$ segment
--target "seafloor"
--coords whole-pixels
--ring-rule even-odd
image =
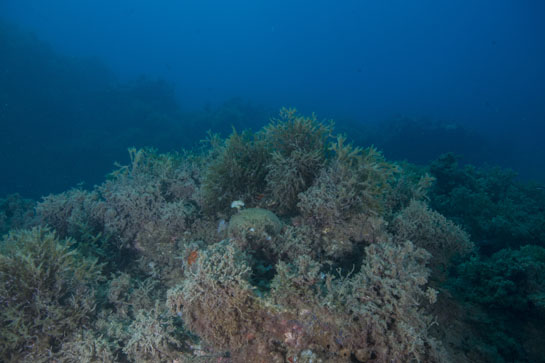
[[[394,362],[465,362],[538,361],[545,356],[545,210],[545,192],[541,186],[520,183],[512,171],[458,166],[456,157],[448,153],[426,167],[388,161],[373,147],[364,148],[347,143],[345,136],[335,135],[333,125],[283,108],[277,118],[259,132],[234,132],[225,140],[212,133],[202,149],[164,155],[150,149],[130,149],[131,164],[120,167],[92,190],[76,189],[45,197],[38,204],[13,195],[0,201],[0,230],[5,234],[0,244],[0,361],[13,362]]]

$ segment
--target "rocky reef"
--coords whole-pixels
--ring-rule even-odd
[[[449,184],[445,173],[459,173],[448,159],[441,159],[429,169],[387,161],[377,149],[354,146],[342,135],[334,135],[334,123],[300,115],[294,109],[283,109],[269,125],[256,132],[234,132],[225,139],[210,133],[206,148],[162,155],[151,149],[130,149],[131,163],[112,172],[103,183],[90,190],[76,189],[46,197],[34,206],[15,198],[0,211],[2,230],[19,229],[6,235],[0,243],[1,361],[240,362],[460,362],[483,361],[504,355],[464,343],[477,335],[474,320],[468,319],[468,300],[476,310],[484,306],[512,305],[505,294],[492,302],[481,295],[499,287],[500,281],[486,285],[478,279],[481,273],[500,276],[503,281],[513,281],[511,267],[524,259],[524,287],[520,287],[515,315],[534,305],[533,314],[543,319],[543,284],[534,284],[534,277],[543,273],[543,256],[529,248],[492,256],[490,260],[480,260],[467,225],[460,215],[442,215],[461,195]],[[465,178],[483,178],[474,172]],[[485,233],[474,226],[470,232]]]

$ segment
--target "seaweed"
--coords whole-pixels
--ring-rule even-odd
[[[498,168],[479,168],[469,165],[462,167],[458,166],[458,158],[452,154],[445,154],[431,164],[430,169],[431,174],[437,179],[431,194],[431,204],[436,210],[465,228],[477,244],[483,254],[490,255],[504,248],[517,248],[529,243],[545,247],[545,192],[541,185],[530,183],[523,183],[517,180],[515,171]]]
[[[326,162],[327,154],[327,141],[331,134],[333,126],[318,122],[316,116],[306,117],[299,115],[296,110],[283,108],[280,112],[279,117],[272,120],[270,124],[263,129],[263,137],[272,154],[272,159],[268,165],[267,182],[267,194],[274,205],[274,209],[281,213],[290,213],[294,212],[298,199],[298,194],[306,190],[311,185]]]
[[[545,338],[542,327],[545,320],[545,248],[533,245],[525,245],[516,250],[510,249],[503,249],[490,256],[475,256],[457,266],[455,275],[451,276],[450,287],[468,311],[477,311],[477,313],[470,314],[468,318],[473,326],[480,327],[474,334],[478,349],[485,351],[490,357],[494,355],[505,361],[537,361],[544,355],[543,346],[537,343]]]
[[[225,141],[212,137],[208,140],[212,147],[211,154],[211,160],[207,166],[203,181],[202,192],[205,209],[208,213],[227,212],[233,200],[242,200],[250,205],[259,194],[264,192],[266,183],[267,168],[270,158],[267,148],[262,139],[249,131],[238,133],[234,129],[232,133]]]
[[[61,240],[51,231],[43,228],[34,228],[30,230],[16,231],[6,235],[0,243],[0,306],[0,358],[7,360],[22,359],[28,355],[38,357],[47,356],[48,351],[57,349],[63,337],[92,320],[96,303],[94,290],[103,279],[100,265],[97,260],[83,257],[73,247],[75,242],[71,239]]]
[[[113,171],[105,182],[88,191],[80,188],[45,197],[36,207],[36,217],[26,208],[5,208],[1,221],[13,226],[41,225],[33,230],[14,232],[4,238],[0,263],[2,283],[2,360],[54,360],[71,362],[77,359],[127,361],[207,361],[260,362],[329,361],[333,362],[514,360],[538,357],[540,349],[529,333],[543,320],[542,266],[540,246],[500,251],[490,257],[478,255],[486,244],[479,238],[496,236],[481,225],[488,211],[476,211],[463,198],[469,197],[497,213],[494,229],[504,220],[502,233],[522,229],[514,241],[502,241],[498,246],[519,246],[524,239],[540,244],[541,198],[539,189],[530,201],[531,187],[519,184],[509,172],[456,167],[455,158],[448,155],[430,167],[431,176],[423,167],[387,161],[377,148],[352,146],[342,134],[332,139],[333,125],[297,114],[294,109],[282,109],[269,125],[255,133],[234,131],[225,141],[211,133],[205,150],[164,154],[152,149],[129,149],[130,163]],[[24,282],[22,291],[12,291],[15,277]],[[477,339],[477,345],[468,347],[465,340]],[[36,291],[47,290],[42,297],[26,290]],[[43,326],[58,318],[53,328]],[[483,329],[495,331],[485,336]],[[39,273],[49,271],[46,279]]]

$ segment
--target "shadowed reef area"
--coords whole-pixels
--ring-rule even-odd
[[[12,195],[0,201],[0,306],[0,360],[5,362],[38,361],[201,362],[534,362],[543,357],[545,310],[545,194],[543,186],[519,183],[511,171],[459,166],[455,156],[447,153],[426,167],[388,161],[377,148],[354,145],[335,133],[334,123],[298,113],[293,109],[284,109],[258,132],[234,131],[225,138],[211,132],[201,148],[170,153],[130,148],[130,164],[119,166],[100,184],[91,189],[73,189],[46,197],[37,203]]]

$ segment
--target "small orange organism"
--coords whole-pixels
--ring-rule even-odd
[[[190,266],[197,260],[198,256],[198,251],[196,250],[192,250],[194,251],[191,251],[187,258],[187,260],[188,266]]]

